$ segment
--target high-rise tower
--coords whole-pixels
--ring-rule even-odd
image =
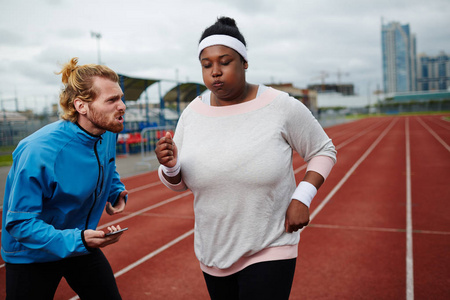
[[[397,22],[392,22],[388,24],[382,24],[382,33],[381,31],[382,42],[383,86],[385,93],[403,92],[416,91],[416,44],[415,35],[410,32],[409,24],[402,25]]]
[[[417,91],[446,90],[450,88],[450,55],[447,55],[443,50],[436,56],[429,56],[423,53],[418,55],[417,66]]]

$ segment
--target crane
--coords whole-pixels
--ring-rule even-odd
[[[339,68],[337,72],[336,71],[337,79],[337,85],[340,85],[341,81],[340,83],[341,76],[347,76],[351,75],[347,72],[341,72],[341,71]]]
[[[321,90],[323,91],[325,88],[325,78],[326,78],[330,75],[325,71],[321,71],[319,76],[313,78],[310,80],[315,80],[320,79],[321,81]]]

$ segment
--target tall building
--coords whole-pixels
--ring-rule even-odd
[[[383,87],[385,93],[405,92],[414,91],[416,90],[416,44],[415,35],[410,32],[409,24],[402,25],[397,22],[391,22],[387,24],[382,24],[382,30],[381,34],[382,40],[382,56],[383,78]]]
[[[439,55],[435,56],[428,56],[425,54],[419,54],[417,61],[417,91],[447,90],[450,86],[450,57],[446,53],[442,51]]]

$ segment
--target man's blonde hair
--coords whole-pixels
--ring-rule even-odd
[[[91,102],[95,100],[98,95],[98,92],[93,85],[93,81],[94,77],[99,77],[109,79],[115,82],[119,82],[119,76],[112,70],[104,65],[89,64],[78,66],[78,58],[74,57],[62,67],[62,70],[56,74],[62,74],[62,80],[64,87],[60,94],[60,104],[63,110],[61,118],[75,123],[78,119],[78,113],[74,105],[74,100],[78,98],[86,102]]]

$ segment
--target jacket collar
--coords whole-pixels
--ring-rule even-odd
[[[95,144],[97,141],[102,139],[102,135],[94,135],[90,133],[87,131],[76,122],[75,123],[69,122],[70,123],[69,125],[72,129],[76,136],[85,144]]]

